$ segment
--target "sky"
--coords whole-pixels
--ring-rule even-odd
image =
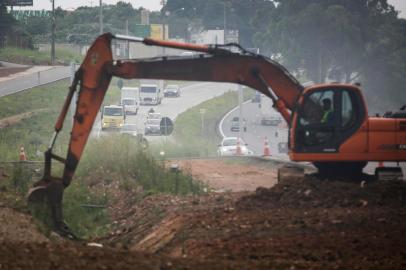
[[[71,0],[67,1],[61,0],[55,0],[55,6],[57,7],[59,6],[64,9],[74,9],[80,6],[86,5],[89,6],[95,6],[99,4],[99,0]],[[156,11],[161,9],[161,3],[160,5],[161,0],[130,0],[132,1],[125,0],[121,0],[125,2],[129,2],[136,8],[143,7],[152,11]],[[388,2],[394,6],[396,10],[400,11],[400,17],[406,18],[406,0],[388,0]],[[51,8],[51,0],[33,0],[35,6],[27,8],[21,8],[24,9],[34,9],[39,10],[43,9],[50,10]],[[118,2],[118,0],[101,0],[107,4],[114,4]]]

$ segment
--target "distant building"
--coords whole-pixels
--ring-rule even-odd
[[[191,41],[192,43],[203,44],[224,44],[224,30],[206,30],[208,31],[204,31],[197,34],[193,34],[191,37]]]
[[[238,43],[239,41],[239,31],[237,30],[227,30],[226,35],[225,37],[224,34],[224,30],[220,29],[222,30],[216,29],[218,30],[207,30],[196,34],[192,34],[191,38],[191,42],[193,43],[202,44],[217,44],[234,43]]]

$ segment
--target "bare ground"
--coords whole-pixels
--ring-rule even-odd
[[[192,196],[180,197],[165,195],[148,196],[139,203],[134,203],[133,194],[121,194],[119,199],[109,208],[113,218],[113,229],[105,238],[90,240],[103,244],[103,248],[87,246],[85,242],[49,241],[41,236],[29,217],[8,208],[0,207],[1,232],[0,237],[0,269],[406,269],[406,207],[406,186],[404,182],[361,182],[331,181],[310,176],[303,179],[292,178],[269,188],[261,188],[251,191],[251,175],[258,176],[255,172],[263,171],[263,178],[258,177],[259,183],[271,185],[276,180],[268,177],[275,175],[275,167],[256,166],[251,164],[218,161],[188,161],[183,167],[207,182],[217,186],[215,190],[224,189],[249,190],[235,192],[209,193],[203,196]],[[245,183],[231,187],[232,181]],[[227,177],[231,171],[236,173],[231,177]],[[216,174],[213,178],[213,169]]]
[[[13,74],[17,73],[22,72],[30,68],[29,66],[25,67],[13,67],[9,68],[1,67],[0,70],[0,77],[6,77]]]

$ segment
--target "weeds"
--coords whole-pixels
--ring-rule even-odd
[[[49,52],[42,52],[35,50],[26,49],[10,47],[7,47],[0,50],[0,59],[11,62],[25,64],[31,64],[35,65],[42,64],[51,64],[51,60]],[[70,51],[62,49],[56,49],[56,63],[62,63],[67,64],[71,62],[71,61],[80,62],[82,61],[83,57]]]
[[[109,202],[107,197],[103,194],[97,194],[79,179],[78,181],[73,181],[69,188],[65,190],[63,204],[64,216],[72,229],[79,237],[86,238],[98,237],[103,235],[107,232],[110,221],[106,208],[100,207],[87,207],[92,205],[101,206],[106,206]],[[53,226],[52,216],[46,199],[36,207],[31,207],[27,209],[26,197],[28,189],[32,186],[33,182],[40,179],[41,175],[38,173],[38,169],[44,165],[40,163],[20,162],[18,163],[3,163],[1,166],[2,175],[6,175],[1,179],[0,186],[0,201],[4,206],[12,208],[19,211],[26,212],[29,210],[31,215],[35,217],[38,227],[44,234],[49,236],[49,231]],[[59,175],[62,168],[56,169],[55,175]]]
[[[114,134],[90,142],[86,151],[78,168],[77,176],[84,179],[97,172],[101,177],[100,182],[104,182],[112,176],[116,177],[116,179],[124,189],[130,190],[135,188],[140,185],[146,193],[154,193],[159,192],[173,194],[187,194],[189,193],[198,194],[202,192],[202,185],[194,180],[190,175],[186,175],[182,173],[174,173],[167,169],[163,161],[155,159],[148,150],[141,145],[137,143],[135,139],[127,136],[122,136],[119,134]]]

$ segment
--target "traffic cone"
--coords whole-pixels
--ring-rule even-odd
[[[20,161],[25,161],[27,160],[26,155],[24,148],[25,147],[21,147],[20,149],[19,158]]]
[[[270,150],[270,149],[267,137],[265,137],[264,142],[264,147],[263,156],[269,156],[271,155]]]
[[[240,143],[240,139],[238,137],[237,142],[236,151],[236,155],[242,155],[242,152]]]

